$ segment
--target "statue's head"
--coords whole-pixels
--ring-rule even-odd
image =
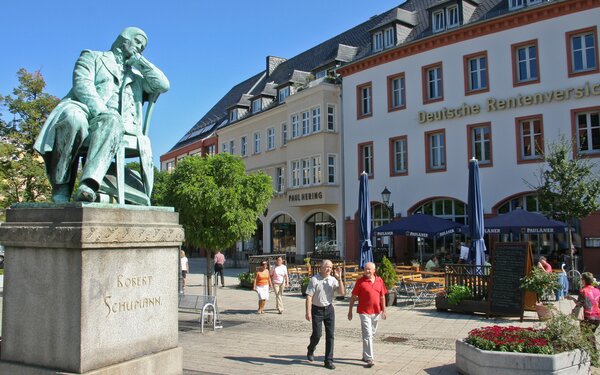
[[[135,27],[127,27],[121,32],[113,44],[110,50],[120,50],[124,52],[127,58],[131,56],[136,53],[142,53],[145,48],[147,44],[148,40],[147,36],[145,32],[139,28]]]

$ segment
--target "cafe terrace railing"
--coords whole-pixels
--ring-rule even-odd
[[[447,264],[445,267],[445,287],[447,292],[451,286],[456,285],[466,286],[470,288],[472,293],[472,298],[476,300],[487,299],[489,295],[490,277],[491,266],[480,266],[465,264]]]

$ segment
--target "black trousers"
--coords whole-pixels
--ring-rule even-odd
[[[333,304],[326,307],[320,307],[312,305],[311,311],[312,319],[312,334],[310,338],[310,343],[307,348],[309,353],[314,353],[316,347],[319,342],[322,335],[322,326],[324,323],[325,329],[325,363],[333,362],[334,341],[335,319],[335,314]]]
[[[215,262],[214,266],[215,276],[215,284],[218,285],[218,274],[220,274],[221,281],[221,285],[224,286],[224,275],[223,271],[224,267],[223,264],[216,264]]]

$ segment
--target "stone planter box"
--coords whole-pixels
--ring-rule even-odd
[[[447,298],[438,296],[435,299],[435,303],[436,309],[441,311],[446,310],[451,310],[461,312],[474,313],[476,312],[489,314],[489,304],[487,301],[477,300],[461,300],[458,304],[454,305],[450,304]]]
[[[584,351],[578,350],[551,355],[506,352],[488,351],[481,350],[461,340],[456,340],[456,365],[460,373],[466,375],[477,375],[481,374],[490,375],[502,374],[521,375],[542,375],[559,374],[563,375],[580,374],[589,374],[590,368],[590,358]]]

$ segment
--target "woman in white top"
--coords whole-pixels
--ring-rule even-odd
[[[188,263],[188,259],[185,254],[185,253],[182,249],[180,252],[180,257],[181,271],[183,282],[182,280],[183,288],[186,286],[186,276],[189,270]]]
[[[277,257],[277,265],[273,269],[271,273],[271,277],[276,297],[276,307],[279,314],[282,314],[284,309],[282,299],[284,288],[289,285],[289,279],[287,267],[283,263],[282,257]]]

